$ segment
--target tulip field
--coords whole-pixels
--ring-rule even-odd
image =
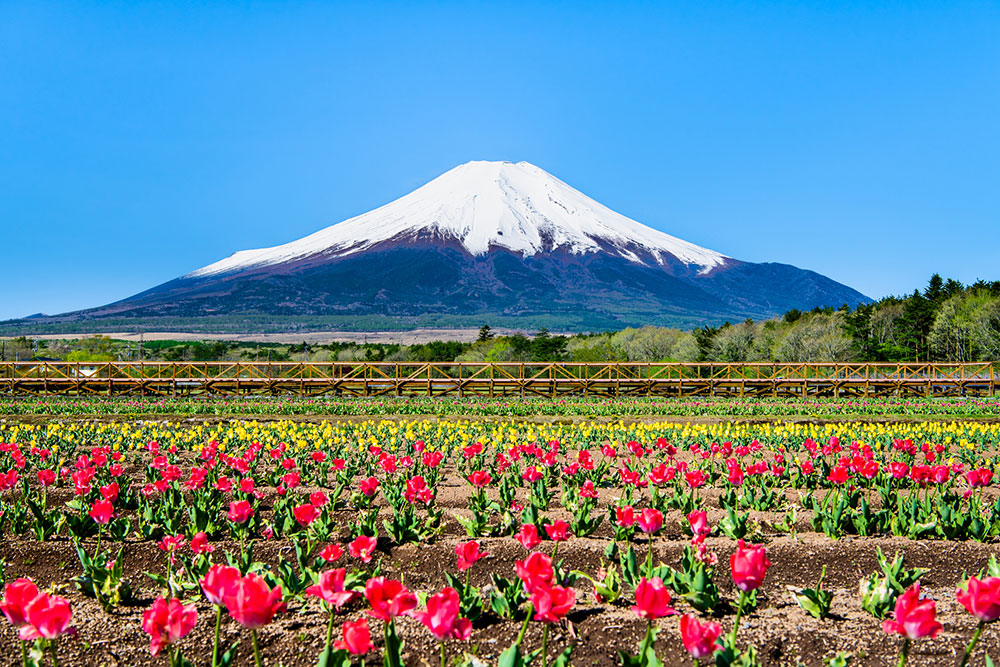
[[[492,417],[616,418],[633,416],[664,417],[713,417],[722,418],[764,416],[789,417],[796,416],[817,417],[991,418],[1000,417],[1000,401],[996,398],[858,398],[840,399],[813,397],[807,398],[731,398],[709,397],[678,399],[639,397],[602,398],[571,396],[557,398],[417,397],[278,397],[270,396],[128,397],[91,395],[84,397],[34,396],[0,397],[0,415],[87,416],[103,417],[126,416],[216,415],[231,416],[362,416],[385,415]]]
[[[993,665],[1000,656],[1000,496],[997,463],[1000,423],[987,419],[788,421],[601,419],[533,420],[507,416],[354,418],[95,419],[91,416],[0,421],[0,624],[0,665],[330,666],[480,666],[519,667],[709,665]]]

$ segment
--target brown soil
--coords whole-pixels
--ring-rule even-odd
[[[740,638],[757,646],[765,665],[818,665],[838,651],[854,652],[856,665],[893,665],[902,642],[881,632],[879,622],[861,609],[857,589],[859,578],[877,569],[875,549],[905,553],[908,566],[930,568],[922,587],[938,601],[938,617],[945,627],[938,639],[915,641],[910,658],[913,665],[956,665],[975,627],[974,619],[956,602],[953,588],[964,572],[977,572],[997,550],[995,545],[876,538],[831,540],[811,532],[797,537],[771,536],[768,546],[772,567],[762,588],[758,610],[741,623]],[[149,657],[148,638],[140,629],[141,613],[158,593],[142,571],[163,572],[164,556],[153,543],[128,542],[124,553],[136,595],[135,602],[106,615],[93,600],[81,596],[67,583],[80,569],[72,544],[63,539],[40,543],[19,539],[4,539],[0,541],[0,556],[7,565],[7,576],[30,576],[42,585],[60,584],[73,605],[77,636],[61,641],[62,665],[147,665],[166,661]],[[616,650],[636,650],[645,626],[626,606],[597,605],[584,579],[577,583],[578,603],[567,624],[550,633],[550,656],[575,637],[574,665],[616,665]],[[313,599],[289,603],[289,610],[260,632],[265,665],[313,666],[324,642],[327,617]],[[404,580],[413,590],[433,591],[445,586],[444,572],[454,572],[454,546],[463,539],[452,520],[446,524],[446,535],[429,544],[390,547],[382,539],[383,574]],[[469,643],[449,642],[449,655],[456,656],[464,650],[492,663],[516,635],[520,624],[487,616],[476,625]],[[472,583],[486,586],[490,572],[512,577],[514,561],[525,556],[523,548],[509,537],[481,540],[491,557],[472,568]],[[399,622],[407,666],[438,665],[438,645],[422,625],[406,617]],[[831,618],[820,621],[801,611],[786,589],[813,586],[823,565],[828,566],[824,587],[835,592]],[[562,545],[559,554],[567,567],[595,573],[602,561],[605,538],[580,538]],[[183,651],[200,665],[210,661],[214,611],[209,605],[199,602],[199,625],[181,644]],[[680,642],[676,617],[659,620],[661,632],[657,651],[667,665],[690,664]],[[711,537],[708,544],[721,558],[715,579],[729,600],[735,598],[727,569],[732,540]],[[252,664],[248,635],[234,621],[223,619],[223,638],[229,642],[242,639],[239,664]],[[685,543],[676,529],[677,537],[656,539],[654,554],[666,563],[675,563]],[[287,542],[258,542],[255,557],[272,565],[287,555]],[[984,649],[995,656],[1000,649],[1000,628],[987,627],[972,664],[982,664]],[[12,627],[3,624],[0,633],[8,649],[0,664],[19,665]],[[541,623],[530,623],[526,641],[528,649],[541,645]],[[342,620],[363,615],[363,604],[356,603],[342,614]],[[716,619],[727,629],[734,619],[731,612]],[[216,543],[217,554],[237,544]],[[678,512],[668,522],[672,528],[682,519]],[[636,546],[641,558],[647,547],[641,540]],[[378,642],[377,623],[371,623]]]

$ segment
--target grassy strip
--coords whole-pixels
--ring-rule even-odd
[[[672,399],[654,398],[602,399],[566,398],[554,400],[541,399],[435,398],[361,398],[327,397],[313,399],[262,397],[220,398],[23,397],[0,400],[0,415],[13,416],[296,416],[390,416],[395,415],[463,417],[803,417],[925,419],[1000,418],[1000,399],[862,399],[852,400],[820,399]]]

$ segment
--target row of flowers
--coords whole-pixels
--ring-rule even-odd
[[[156,415],[173,414],[196,415],[400,415],[527,416],[540,415],[563,416],[621,416],[648,415],[703,416],[707,415],[730,416],[802,415],[815,416],[866,415],[874,416],[921,415],[931,414],[958,417],[994,416],[1000,413],[1000,402],[994,399],[969,398],[960,400],[911,398],[804,399],[734,398],[669,399],[636,397],[624,398],[599,398],[565,397],[557,399],[506,399],[437,397],[377,398],[349,397],[338,398],[204,397],[170,398],[74,397],[21,397],[0,402],[0,414],[89,415]]]
[[[844,442],[857,441],[877,449],[891,447],[892,441],[909,439],[915,442],[950,445],[959,450],[996,445],[1000,440],[1000,424],[986,421],[930,421],[896,422],[851,421],[825,422],[756,422],[722,421],[713,423],[590,421],[575,423],[534,423],[514,419],[480,420],[476,419],[442,420],[417,418],[397,420],[368,420],[312,423],[293,421],[239,421],[194,425],[174,422],[66,421],[54,420],[39,424],[9,422],[0,425],[0,442],[16,442],[29,449],[33,447],[58,451],[63,458],[75,458],[77,447],[99,445],[122,451],[145,448],[146,443],[157,440],[165,451],[174,445],[182,450],[199,449],[214,440],[223,449],[241,450],[258,441],[270,448],[283,441],[294,451],[358,451],[377,444],[388,452],[407,451],[414,441],[422,440],[443,451],[456,449],[478,440],[491,447],[505,448],[513,444],[542,443],[558,440],[569,449],[595,449],[606,441],[620,446],[629,441],[653,442],[662,437],[683,450],[693,443],[730,442],[742,444],[755,440],[769,444],[769,448],[795,451],[808,439],[823,443],[833,436]]]
[[[832,437],[824,441],[804,440],[794,452],[758,441],[691,443],[684,449],[662,437],[648,442],[605,443],[594,449],[572,450],[559,441],[493,446],[474,441],[449,450],[417,440],[395,454],[377,443],[361,449],[299,450],[283,442],[269,448],[257,440],[238,451],[215,441],[190,449],[148,441],[140,451],[97,445],[71,459],[61,458],[56,450],[15,443],[0,444],[0,499],[6,499],[0,529],[44,540],[58,534],[118,542],[131,535],[144,539],[202,532],[213,538],[228,532],[240,540],[310,533],[313,539],[324,539],[339,529],[335,513],[352,509],[358,519],[349,525],[354,535],[377,536],[382,530],[396,543],[430,540],[441,531],[444,511],[436,501],[441,480],[457,471],[469,486],[468,512],[453,515],[472,538],[513,534],[522,523],[545,529],[552,508],[569,515],[568,532],[579,537],[596,533],[607,517],[618,540],[628,536],[630,525],[623,517],[644,505],[661,512],[678,509],[686,513],[711,505],[705,489],[718,489],[717,505],[729,514],[717,531],[736,540],[753,534],[750,510],[787,511],[785,521],[772,524],[776,530],[795,531],[797,506],[790,504],[789,489],[799,490],[798,506],[811,513],[812,528],[835,538],[846,533],[987,540],[1000,533],[1000,502],[993,489],[995,462],[982,450],[896,439],[885,449]],[[73,497],[62,506],[49,504],[52,489],[70,489]],[[299,490],[309,487],[320,489],[304,497]],[[386,505],[392,510],[389,519],[380,520]]]
[[[369,619],[380,622],[383,660],[388,667],[403,665],[403,644],[394,622],[400,616],[416,617],[440,644],[441,666],[448,663],[448,641],[469,641],[478,611],[473,601],[483,595],[466,581],[430,594],[411,591],[402,581],[339,566],[316,572],[315,583],[304,589],[304,596],[318,598],[329,616],[325,646],[319,657],[319,665],[346,665],[376,650]],[[506,593],[523,622],[518,636],[499,658],[499,665],[528,665],[540,652],[542,666],[570,664],[572,643],[550,662],[548,650],[549,627],[563,622],[577,604],[579,593],[571,583],[578,580],[547,553],[532,550],[515,564],[516,583]],[[255,665],[263,665],[257,631],[271,624],[297,596],[286,593],[262,563],[249,562],[246,573],[233,565],[210,563],[211,547],[201,546],[205,573],[183,591],[190,597],[201,597],[215,607],[215,627],[211,666],[233,665],[237,647],[219,647],[223,611],[249,632]],[[700,619],[696,613],[681,614],[678,637],[694,661],[711,660],[717,665],[756,665],[760,662],[753,644],[738,644],[740,621],[756,607],[756,591],[763,583],[771,564],[764,547],[740,541],[730,557],[730,573],[738,595],[732,627],[725,635],[719,622]],[[0,611],[18,631],[23,665],[39,664],[46,654],[56,666],[59,638],[76,632],[71,626],[72,612],[69,600],[42,590],[29,578],[20,578],[5,586]],[[923,571],[902,569],[902,558],[890,564],[879,554],[886,580],[879,604],[889,612],[881,627],[886,634],[902,636],[899,665],[906,664],[912,641],[937,637],[943,627],[936,617],[936,601],[922,595],[919,579]],[[646,622],[646,632],[636,654],[620,651],[621,665],[648,667],[662,664],[656,653],[659,619],[678,614],[673,597],[682,592],[656,573],[666,566],[653,567],[651,560],[646,573],[637,580],[628,603],[634,615]],[[171,667],[193,664],[182,655],[179,644],[199,623],[195,604],[184,602],[170,586],[142,615],[141,628],[150,638],[149,651],[154,656],[165,654]],[[1000,575],[979,575],[964,581],[955,591],[956,600],[979,622],[960,663],[966,667],[987,625],[1000,620]],[[476,540],[457,545],[457,571],[467,571],[488,555]],[[523,647],[526,629],[532,620],[543,624],[541,647],[532,652]],[[695,544],[709,532],[703,516],[691,517]],[[357,617],[352,610],[358,600],[364,602],[364,614]],[[340,557],[340,553],[327,554],[328,565]],[[817,590],[803,592],[815,602]],[[603,601],[595,586],[595,600]]]

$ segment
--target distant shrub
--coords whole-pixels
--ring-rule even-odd
[[[97,362],[114,361],[115,357],[111,354],[107,353],[96,353],[83,350],[75,350],[66,355],[64,360],[68,362]]]

